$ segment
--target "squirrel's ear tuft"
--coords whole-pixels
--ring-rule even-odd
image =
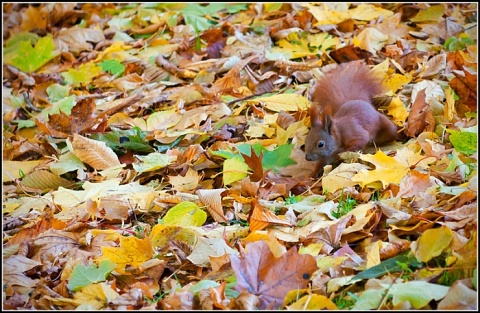
[[[326,114],[324,118],[324,128],[327,133],[332,134],[332,120],[330,115]]]
[[[319,109],[317,105],[313,104],[312,104],[309,111],[310,115],[310,118],[311,126],[319,126],[323,125],[322,121],[322,117]]]

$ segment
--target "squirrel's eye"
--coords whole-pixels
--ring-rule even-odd
[[[319,148],[323,148],[325,145],[325,143],[322,139],[320,142],[319,140],[318,147]]]

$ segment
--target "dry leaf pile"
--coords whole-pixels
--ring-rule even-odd
[[[131,3],[49,3],[39,4],[3,3],[3,309],[71,310],[102,309],[243,309],[440,309],[477,309],[477,3],[367,4],[328,3]],[[308,177],[315,164],[305,160],[303,148],[310,123],[308,113],[312,83],[334,64],[363,59],[383,82],[386,92],[378,98],[383,112],[399,126],[399,141],[361,153],[346,153],[340,166],[327,169],[321,180]]]

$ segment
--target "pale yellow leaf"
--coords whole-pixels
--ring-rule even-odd
[[[152,114],[148,117],[146,121],[147,131],[160,130],[165,130],[174,126],[178,124],[182,119],[182,115],[174,110],[168,110],[166,111],[159,111]]]
[[[2,163],[3,174],[2,172],[3,183],[10,182],[14,179],[20,178],[24,174],[28,174],[38,165],[43,162],[42,160],[28,161],[12,161],[4,160]]]
[[[320,6],[315,6],[308,4],[303,5],[308,8],[309,12],[314,16],[317,21],[313,26],[333,24],[335,25],[340,23],[351,18],[348,11],[348,4],[344,3],[342,11],[337,8],[331,8],[325,3],[321,3]]]
[[[89,285],[83,288],[78,292],[74,293],[74,300],[78,302],[88,306],[91,310],[98,310],[107,307],[108,303],[112,301],[120,296],[108,283],[104,282]]]
[[[193,190],[197,188],[200,178],[198,172],[189,167],[185,176],[178,175],[176,176],[167,176],[169,177],[169,181],[170,183],[176,191],[185,192]]]
[[[77,134],[74,134],[74,138],[72,142],[72,146],[77,157],[83,162],[89,165],[97,170],[104,170],[112,167],[121,165],[116,154],[111,148],[107,147],[105,143],[87,138]]]
[[[61,186],[65,187],[73,185],[73,183],[55,174],[54,174],[47,170],[39,170],[28,174],[22,179],[21,184],[23,187],[27,187],[37,189],[44,191],[55,190]]]
[[[381,17],[385,19],[394,14],[392,11],[384,9],[378,6],[371,4],[361,4],[354,8],[349,10],[349,13],[352,19],[367,21],[375,20]]]
[[[288,112],[308,109],[310,106],[310,101],[306,98],[298,94],[291,93],[289,94],[282,94],[274,95],[266,97],[261,97],[249,100],[249,102],[258,103],[262,103],[264,107],[275,112],[286,111]]]
[[[202,203],[206,205],[207,210],[217,223],[221,223],[222,222],[227,223],[228,221],[224,214],[223,210],[221,194],[223,192],[227,189],[224,188],[219,189],[214,189],[210,190],[200,189],[195,192],[199,197]]]
[[[175,156],[154,152],[144,156],[139,155],[135,156],[141,161],[133,163],[133,167],[136,171],[141,173],[151,171],[157,170],[163,168],[167,166],[177,159]]]
[[[197,243],[193,249],[192,253],[187,257],[191,262],[198,266],[204,267],[208,267],[210,263],[210,257],[217,257],[222,256],[225,254],[231,254],[238,255],[239,253],[228,245],[223,238],[211,238],[199,237]]]
[[[360,171],[368,169],[368,166],[358,163],[353,163],[349,164],[345,163],[341,163],[341,164],[326,175],[322,180],[322,186],[325,191],[332,193],[340,189],[349,187],[353,186],[357,184],[357,182],[353,181],[352,177]]]
[[[374,28],[369,27],[362,30],[358,36],[353,39],[353,44],[361,49],[366,50],[370,52],[376,56],[378,51],[379,51],[385,46],[388,41],[388,36],[382,33],[378,30]]]
[[[367,253],[366,258],[366,269],[379,264],[381,263],[380,256],[380,251],[382,244],[383,243],[379,240],[378,240],[366,246],[365,249]]]

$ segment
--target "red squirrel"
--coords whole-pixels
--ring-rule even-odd
[[[381,93],[383,89],[379,80],[373,76],[368,67],[363,61],[355,61],[338,65],[318,80],[314,86],[312,94],[312,103],[310,111],[311,128],[306,138],[305,143],[306,161],[317,161],[312,177],[322,177],[324,165],[335,164],[340,160],[339,153],[347,151],[361,151],[370,143],[381,145],[395,140],[397,133],[397,126],[384,115],[379,112],[372,103],[372,97]]]

